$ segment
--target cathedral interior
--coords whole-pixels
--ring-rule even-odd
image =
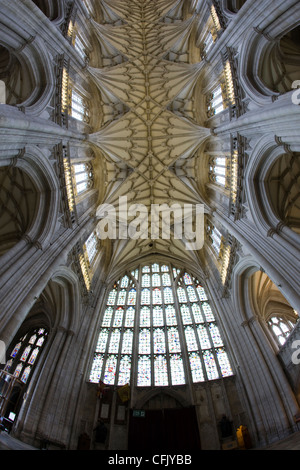
[[[225,450],[263,448],[300,432],[300,300],[299,296],[300,186],[300,1],[293,0],[0,0],[0,422],[1,432],[22,445],[51,450]]]

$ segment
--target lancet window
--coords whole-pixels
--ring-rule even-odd
[[[86,191],[92,187],[93,185],[93,176],[92,165],[89,163],[80,163],[78,164],[74,164],[73,167],[73,178],[75,190],[75,193],[78,195]]]
[[[76,90],[72,89],[71,96],[71,116],[78,121],[87,122],[89,121],[89,108],[87,104],[86,99],[79,93]]]
[[[212,156],[210,159],[210,177],[212,181],[213,182],[225,188],[227,188],[228,184],[228,180],[230,179],[228,173],[229,173],[228,168],[228,157],[221,155],[219,156]]]
[[[101,380],[108,385],[123,385],[129,382],[139,387],[183,385],[187,383],[207,381],[229,376],[233,373],[213,308],[202,284],[193,276],[168,264],[155,263],[141,267],[122,277],[111,288],[106,301],[89,379],[92,382],[97,383]]]
[[[90,265],[92,265],[96,257],[98,249],[98,239],[95,233],[93,231],[86,241],[84,246],[88,260]]]

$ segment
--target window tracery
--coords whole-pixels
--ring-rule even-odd
[[[72,166],[73,172],[73,179],[75,191],[76,195],[79,195],[91,188],[92,188],[93,184],[93,173],[92,164],[88,162],[87,163],[83,163],[75,164]]]
[[[3,369],[16,377],[25,384],[27,384],[32,375],[33,370],[38,358],[40,355],[43,348],[46,343],[48,332],[45,328],[39,328],[39,327],[30,330],[19,338],[13,347],[9,357],[4,368]]]
[[[275,338],[277,342],[280,346],[284,345],[288,337],[295,326],[295,322],[294,322],[287,318],[281,317],[283,316],[273,315],[268,321],[267,323],[270,330],[272,334]],[[298,317],[297,320],[298,322]]]
[[[138,271],[141,284],[137,283],[135,277],[125,275],[113,286],[108,295],[89,379],[96,384],[100,380],[109,385],[123,385],[129,382],[141,387],[182,385],[191,382],[211,380],[232,375],[233,373],[217,322],[204,288],[198,280],[190,274],[166,264],[162,265],[155,263],[141,267]],[[133,346],[136,341],[137,346],[135,357]],[[176,277],[171,279],[172,270]]]

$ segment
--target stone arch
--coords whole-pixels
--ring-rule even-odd
[[[174,390],[169,389],[167,390],[151,390],[144,393],[142,395],[135,403],[135,408],[139,409],[143,409],[150,408],[155,406],[154,400],[158,398],[160,401],[160,408],[171,407],[178,408],[191,406],[191,402],[190,404],[185,397],[184,397],[178,392]]]
[[[255,29],[249,32],[246,36],[240,50],[239,71],[239,75],[241,79],[241,84],[249,98],[259,105],[263,105],[266,101],[270,101],[283,93],[289,92],[295,72],[293,66],[291,57],[296,54],[298,62],[298,52],[298,46],[290,48],[290,36],[293,36],[293,30],[298,31],[299,25],[298,19],[299,15],[299,5],[295,5],[281,16],[280,14],[272,24],[266,26],[264,30]],[[282,76],[287,74],[290,70],[290,79],[284,79],[282,86],[274,86]]]
[[[59,208],[59,186],[58,181],[53,169],[39,149],[32,147],[28,147],[22,151],[18,157],[7,160],[2,160],[5,165],[0,165],[2,214],[1,217],[2,220],[0,232],[0,251],[1,255],[7,252],[21,240],[25,238],[29,243],[37,243],[41,246],[45,246],[50,239],[56,227],[56,221]]]
[[[27,235],[33,227],[38,205],[38,192],[33,180],[26,172],[17,167],[9,166],[0,168],[0,176],[1,184],[0,195],[2,210],[1,209],[0,248],[0,254],[2,255],[16,245],[21,238]]]
[[[268,47],[262,57],[259,69],[259,76],[263,84],[275,93],[283,94],[291,90],[293,82],[299,78],[300,56],[300,26],[298,25],[276,40],[270,51]],[[268,67],[264,65],[267,61]]]
[[[0,79],[4,81],[6,89],[6,104],[19,107],[22,109],[26,108],[26,113],[36,115],[40,114],[48,104],[54,92],[55,86],[54,70],[47,50],[42,40],[38,37],[28,37],[27,40],[18,36],[15,32],[3,28],[4,31],[0,35],[0,50],[1,54],[0,69]]]
[[[80,294],[79,280],[76,275],[71,269],[61,266],[53,274],[40,296],[40,301],[42,301],[44,305],[51,305],[51,311],[56,313],[52,320],[53,326],[57,328],[61,328],[74,334],[78,329],[79,324]]]
[[[260,138],[252,152],[251,160],[248,165],[245,174],[247,193],[247,198],[251,215],[259,229],[267,233],[271,230],[275,231],[284,226],[287,234],[291,242],[296,242],[299,235],[300,227],[300,222],[299,203],[300,195],[299,176],[300,172],[299,161],[299,155],[300,147],[296,144],[293,145],[293,151],[291,151],[289,146],[282,145],[271,136]]]
[[[61,0],[33,0],[33,2],[43,13],[50,21],[56,21],[62,18],[64,14],[64,8],[63,1]]]

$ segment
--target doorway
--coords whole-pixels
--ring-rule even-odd
[[[134,416],[133,410],[130,410],[128,449],[136,451],[155,451],[159,452],[172,451],[177,452],[182,451],[201,450],[197,420],[195,407],[187,407],[189,408],[161,409],[145,410],[144,416]]]

